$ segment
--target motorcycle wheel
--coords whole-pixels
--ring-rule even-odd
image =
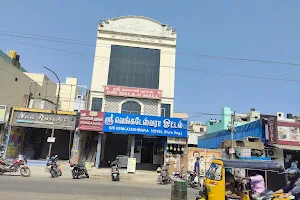
[[[1,169],[0,171],[0,175],[3,175],[4,173]]]
[[[187,185],[191,185],[192,181],[193,181],[193,177],[191,176],[189,176],[187,181]]]
[[[85,176],[86,174],[86,178],[89,178],[89,176],[86,172]]]
[[[31,171],[27,166],[23,166],[20,170],[21,176],[24,177],[29,177],[31,175]]]
[[[76,179],[76,174],[73,170],[72,172],[72,175],[73,179]]]
[[[58,173],[60,177],[61,175],[62,177],[62,172],[60,168]]]
[[[55,178],[56,177],[56,173],[52,170],[50,172],[52,178]]]

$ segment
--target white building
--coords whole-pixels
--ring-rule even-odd
[[[105,20],[101,20],[98,26],[96,48],[91,88],[91,102],[90,109],[94,111],[117,112],[141,114],[158,116],[162,115],[172,117],[174,108],[175,59],[176,47],[176,34],[175,30],[159,22],[149,18],[138,16],[126,16]]]

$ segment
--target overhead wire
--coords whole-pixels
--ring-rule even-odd
[[[77,40],[73,39],[56,37],[41,35],[24,33],[1,30],[0,31],[1,32],[8,32],[17,34],[30,35],[35,37],[17,35],[0,33],[1,36],[12,37],[21,38],[26,39],[41,40],[52,42],[64,43],[66,44],[81,45],[88,46],[103,47],[110,48],[110,45],[102,43],[98,43],[94,44],[90,42],[86,41]],[[286,65],[292,67],[300,67],[300,63],[283,62],[277,61],[264,60],[256,59],[241,58],[235,57],[222,56],[212,55],[207,55],[203,54],[195,53],[184,52],[176,51],[176,53],[169,51],[164,51],[161,53],[166,53],[182,55],[194,56],[195,57],[202,58],[228,60],[235,61],[250,62],[254,62],[264,64],[271,64]],[[49,39],[43,39],[43,36],[45,38],[51,38]]]

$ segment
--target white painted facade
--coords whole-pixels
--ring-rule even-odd
[[[159,90],[162,90],[162,100],[138,99],[134,101],[138,101],[142,108],[141,114],[150,115],[160,115],[160,107],[161,103],[171,104],[170,116],[173,116],[174,106],[175,67],[176,41],[176,32],[171,28],[152,19],[138,16],[126,16],[117,18],[100,21],[97,33],[97,38],[93,72],[91,86],[90,101],[94,97],[103,98],[102,107],[102,111],[111,112],[120,112],[120,108],[122,104],[127,98],[120,97],[108,98],[104,95],[104,87],[108,82],[108,76],[110,60],[111,46],[115,45],[155,49],[160,49],[160,57]]]

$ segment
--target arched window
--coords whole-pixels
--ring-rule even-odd
[[[141,114],[141,105],[138,103],[134,101],[127,101],[123,103],[121,109],[121,113],[134,114]]]

